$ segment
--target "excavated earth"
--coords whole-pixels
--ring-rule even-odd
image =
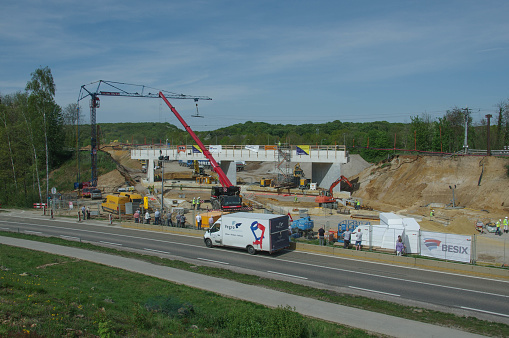
[[[349,178],[359,183],[359,189],[352,195],[362,198],[363,202],[378,210],[402,214],[422,216],[421,228],[428,230],[465,234],[471,234],[475,233],[474,225],[477,220],[488,221],[494,221],[509,215],[509,196],[507,192],[509,185],[509,178],[507,174],[509,160],[505,158],[461,156],[451,157],[423,156],[398,156],[389,161],[381,162]],[[436,217],[433,222],[428,221],[431,208],[435,210]],[[452,208],[453,192],[454,187],[454,198],[456,208]]]

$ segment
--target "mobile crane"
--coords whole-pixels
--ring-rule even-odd
[[[240,187],[233,185],[211,154],[194,132],[168,100],[162,92],[159,92],[159,95],[181,123],[185,129],[193,139],[201,150],[204,156],[209,160],[213,170],[217,173],[221,186],[212,187],[211,192],[211,203],[213,209],[218,209],[232,211],[243,209],[242,198],[240,195]]]

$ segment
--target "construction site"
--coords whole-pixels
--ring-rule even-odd
[[[324,228],[329,235],[329,243],[340,241],[345,222],[355,227],[361,225],[375,225],[381,221],[380,213],[389,213],[396,218],[412,218],[420,230],[477,237],[474,261],[506,264],[506,242],[494,225],[501,224],[509,212],[505,206],[505,190],[507,186],[507,160],[505,156],[472,156],[450,155],[444,156],[394,155],[379,163],[367,163],[358,155],[349,155],[344,146],[335,146],[331,149],[316,146],[317,157],[311,158],[310,146],[296,146],[288,144],[258,146],[226,146],[223,150],[232,154],[221,165],[210,152],[221,153],[222,146],[205,146],[168,100],[163,92],[143,94],[124,92],[91,92],[82,86],[84,97],[91,97],[91,117],[94,122],[95,112],[99,105],[98,95],[162,98],[195,142],[196,146],[178,146],[171,150],[166,146],[151,146],[133,157],[137,150],[134,145],[117,144],[101,145],[95,142],[95,123],[92,124],[92,142],[91,146],[92,178],[89,183],[103,192],[103,197],[116,194],[121,190],[139,193],[144,200],[135,206],[149,211],[162,210],[177,214],[187,214],[192,228],[195,216],[204,210],[217,212],[216,216],[229,212],[248,211],[288,215],[293,222],[296,241],[300,237],[313,238],[319,228]],[[117,170],[98,177],[96,165],[97,153],[96,149],[109,153],[117,165]],[[106,210],[112,211],[115,217],[127,219],[135,212],[122,206],[104,208],[104,202],[102,208],[98,205],[97,215]],[[256,152],[257,161],[245,161],[235,157],[236,152],[244,150]],[[187,158],[198,152],[204,159],[176,161],[181,151]],[[264,149],[267,160],[258,159],[259,149]],[[169,94],[170,98],[194,99],[184,95]],[[304,162],[297,162],[295,158],[308,155]],[[499,252],[492,254],[491,248],[501,248]],[[195,103],[200,99],[211,99],[206,97],[194,97]],[[207,212],[203,218],[210,219]]]

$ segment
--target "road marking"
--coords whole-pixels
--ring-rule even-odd
[[[60,235],[61,238],[66,239],[80,240],[80,238],[78,237],[72,236]]]
[[[336,268],[325,266],[320,266],[315,264],[293,261],[285,260],[281,261],[291,263],[297,264],[316,267],[331,270],[349,273],[381,278],[385,279],[394,280],[411,283],[430,286],[443,288],[474,293],[506,298],[509,298],[509,295],[505,295],[475,290],[467,289],[456,287],[418,281],[405,279],[401,279],[400,277],[396,277],[386,276],[375,274],[363,272],[344,269]]]
[[[170,252],[158,250],[148,248],[144,248],[144,250],[149,251],[161,253],[166,254],[171,254]]]
[[[229,263],[220,261],[214,260],[203,258],[198,257],[197,259],[199,260],[211,262],[225,265],[229,265]]]
[[[112,245],[118,246],[122,246],[122,244],[118,243],[109,242],[105,241],[99,241],[100,243]]]
[[[29,234],[42,234],[42,232],[37,231],[25,230],[24,233]]]
[[[484,310],[472,308],[468,307],[460,306],[459,307],[463,309],[475,311],[479,312],[484,313],[495,315],[506,317],[509,317],[509,315],[505,314],[498,313]]]
[[[0,230],[10,230],[10,228],[6,227],[1,227]]]
[[[352,286],[350,286],[348,287],[354,289],[358,290],[370,292],[382,294],[387,295],[398,297],[400,297],[400,295],[396,294],[389,293],[375,290],[368,289],[356,287]]]
[[[278,272],[272,271],[266,271],[269,273],[281,275],[290,277],[295,278],[301,279],[308,280],[308,278],[300,276],[292,275]]]

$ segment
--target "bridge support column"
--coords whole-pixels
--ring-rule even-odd
[[[229,161],[221,160],[221,162],[220,166],[223,171],[226,175],[232,184],[235,185],[237,184],[237,176],[236,165],[235,161]]]
[[[148,162],[147,173],[147,181],[150,183],[154,183],[154,171],[155,167],[154,164],[154,160],[150,159],[146,162]]]
[[[334,181],[340,177],[341,173],[341,163],[312,163],[312,182],[316,182],[318,186],[325,189],[329,189],[329,188]],[[340,192],[340,185],[338,184],[333,190],[333,192]]]

